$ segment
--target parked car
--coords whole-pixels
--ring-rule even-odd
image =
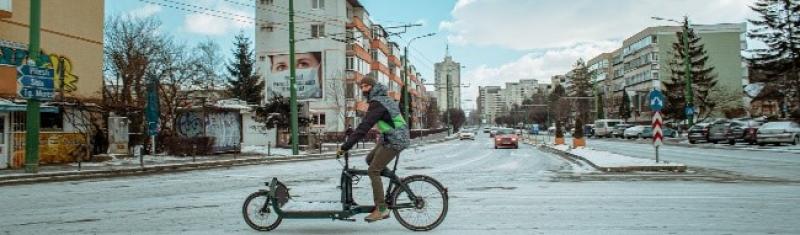
[[[459,133],[459,139],[462,140],[468,139],[471,140],[475,140],[475,133],[471,131],[466,131],[466,130]]]
[[[634,126],[633,124],[621,123],[616,125],[615,125],[612,131],[611,136],[611,137],[620,138],[624,138],[624,132],[626,129]]]
[[[759,128],[763,123],[759,121],[751,120],[744,120],[742,121],[735,121],[730,124],[726,134],[727,139],[729,144],[733,145],[737,142],[744,142],[750,144],[756,144],[757,140],[757,132]]]
[[[763,125],[758,129],[757,134],[757,143],[762,146],[768,143],[779,145],[782,143],[790,143],[796,146],[800,141],[800,124],[792,121],[780,121],[778,122],[769,122]]]
[[[679,137],[677,131],[671,128],[666,127],[662,127],[662,136],[664,137],[675,138]],[[653,136],[653,128],[649,126],[647,127],[646,127],[642,133],[642,138],[646,139],[654,137]]]
[[[515,134],[514,130],[509,128],[499,128],[501,129],[497,129],[497,132],[495,136],[494,135],[495,149],[497,149],[503,147],[512,147],[516,150],[518,148],[518,144],[519,136]]]
[[[537,124],[535,124],[530,128],[529,133],[529,134],[534,135],[539,135],[540,129],[539,130],[539,125]]]
[[[690,143],[693,144],[697,143],[699,141],[708,141],[708,136],[709,128],[711,125],[711,123],[698,123],[688,129],[688,138]]]
[[[731,123],[730,121],[726,120],[720,120],[713,123],[709,126],[707,136],[707,140],[712,143],[716,144],[721,141],[727,141],[727,131]]]
[[[628,139],[639,138],[643,138],[643,133],[645,129],[650,127],[642,125],[638,125],[636,126],[630,127],[624,130],[623,135],[624,138]]]
[[[594,136],[601,137],[599,138],[606,137],[612,137],[612,133],[614,126],[620,123],[623,123],[624,121],[620,119],[599,119],[595,121],[593,128],[594,132]]]
[[[483,129],[483,133],[489,133],[491,130],[492,129],[488,127],[484,127]]]

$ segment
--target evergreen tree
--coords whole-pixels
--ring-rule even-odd
[[[255,63],[254,52],[250,47],[251,43],[249,39],[241,31],[235,38],[233,53],[234,57],[227,67],[230,77],[228,80],[229,87],[228,91],[231,97],[237,98],[251,104],[258,104],[262,102],[264,89],[264,82],[255,71]]]
[[[775,87],[780,87],[785,98],[782,103],[790,102],[797,103],[800,98],[800,2],[795,0],[757,0],[751,9],[759,14],[758,19],[748,20],[754,26],[747,35],[752,39],[760,41],[766,44],[767,48],[750,50],[753,54],[750,61],[754,68],[774,78],[767,82],[773,83]],[[783,112],[784,117],[788,114]]]
[[[700,38],[694,31],[690,29],[688,35],[689,55],[685,53],[683,32],[677,32],[675,36],[679,39],[673,44],[672,49],[671,59],[669,63],[671,75],[669,82],[665,82],[666,92],[669,93],[673,100],[668,99],[668,103],[671,103],[670,111],[680,113],[684,112],[682,106],[687,102],[684,96],[679,97],[674,94],[685,94],[685,74],[686,75],[684,61],[687,56],[690,61],[690,70],[692,82],[693,105],[695,108],[696,116],[700,119],[707,118],[718,104],[711,96],[711,91],[715,88],[717,81],[716,79],[717,75],[713,73],[715,67],[710,67],[706,65],[709,58]],[[676,113],[671,113],[667,115],[679,115]],[[683,87],[678,85],[683,83]],[[680,109],[680,111],[674,110],[672,109]]]
[[[581,59],[579,59],[574,66],[573,73],[570,78],[573,84],[572,88],[574,92],[573,96],[582,97],[575,100],[576,108],[575,110],[577,114],[576,121],[578,117],[585,120],[590,117],[589,113],[590,100],[582,98],[584,97],[588,97],[592,89],[592,84],[590,75],[584,61]]]
[[[631,111],[630,102],[631,104],[630,98],[627,94],[626,90],[624,89],[623,88],[622,95],[622,100],[621,104],[619,108],[619,112],[620,118],[626,121],[631,117]]]
[[[263,124],[266,129],[276,128],[280,130],[285,130],[290,128],[290,102],[288,98],[278,95],[272,97],[263,105],[255,107],[255,113],[254,120],[259,123]],[[305,117],[298,117],[298,124],[301,128],[307,126],[311,121]],[[302,109],[303,105],[302,103],[298,103],[298,110]],[[277,138],[275,143],[278,143]]]
[[[560,99],[566,95],[566,91],[560,84],[556,84],[555,88],[548,98],[549,102],[549,112],[554,115],[554,119],[556,130],[556,138],[563,138],[562,122],[568,113],[570,109],[563,108],[564,100]]]

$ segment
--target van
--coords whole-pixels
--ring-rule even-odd
[[[596,136],[600,138],[605,137],[612,137],[612,132],[614,128],[617,124],[624,123],[624,121],[620,119],[599,119],[595,121],[593,129],[594,129],[594,136]]]

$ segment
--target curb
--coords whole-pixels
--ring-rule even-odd
[[[332,159],[336,157],[335,153],[324,153],[322,154],[290,155],[285,157],[269,158],[252,158],[185,163],[159,165],[140,167],[132,167],[119,169],[103,170],[71,171],[39,173],[33,174],[19,174],[4,176],[0,176],[0,186],[4,186],[28,184],[69,181],[98,178],[106,178],[130,176],[148,175],[211,169],[264,164],[310,161]],[[438,139],[421,143],[413,144],[412,147],[417,147],[429,144],[445,142],[448,139]],[[366,155],[371,149],[360,149],[351,151],[351,154],[358,156]]]
[[[724,147],[713,145],[710,146],[706,145],[700,145],[684,143],[676,142],[672,140],[665,139],[663,142],[665,145],[692,148],[709,149],[732,150],[740,150],[758,152],[774,152],[796,154],[800,154],[800,151],[789,150],[777,149],[757,149],[729,147]],[[633,141],[621,139],[613,138],[593,138],[599,140],[613,141],[620,142],[625,142],[639,144],[647,144],[638,141],[640,140],[633,140]]]
[[[541,150],[558,155],[564,158],[570,158],[575,160],[579,160],[588,164],[598,170],[604,172],[621,172],[644,171],[665,171],[684,172],[687,170],[687,166],[683,165],[684,166],[636,166],[614,167],[602,167],[598,166],[592,162],[580,156],[566,152],[544,145],[540,145],[537,147]]]

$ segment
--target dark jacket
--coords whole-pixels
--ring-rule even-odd
[[[379,120],[382,120],[387,123],[392,124],[392,118],[388,110],[378,101],[370,99],[372,97],[381,95],[386,96],[385,88],[381,84],[376,84],[370,92],[367,98],[370,100],[368,109],[366,115],[353,133],[349,135],[346,142],[341,147],[341,149],[346,151],[351,149],[358,141],[362,139]]]

